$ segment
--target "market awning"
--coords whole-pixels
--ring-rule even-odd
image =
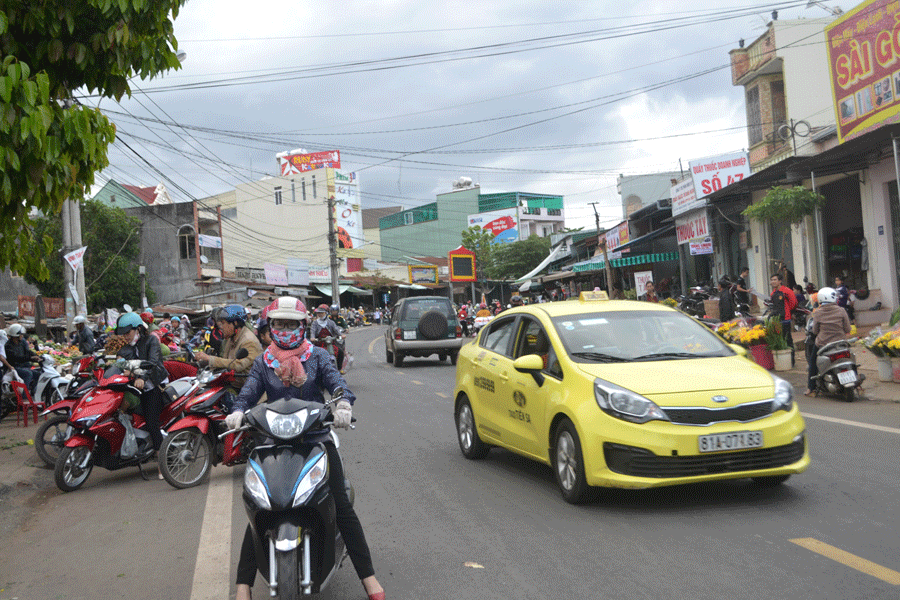
[[[610,263],[611,267],[623,267],[644,264],[650,264],[658,262],[677,261],[679,256],[674,252],[668,252],[666,253],[655,253],[629,256],[611,260]],[[598,270],[605,268],[605,263],[602,257],[595,257],[589,260],[574,264],[572,269],[575,273]]]
[[[425,290],[430,288],[426,286],[418,284],[397,284],[398,288],[418,290]]]
[[[614,252],[620,252],[631,249],[645,243],[662,236],[674,232],[675,228],[674,224],[662,227],[643,236],[639,237],[613,249]]]
[[[370,296],[372,295],[372,291],[354,287],[351,285],[339,285],[339,293],[342,294],[349,291],[351,294]],[[315,286],[323,295],[332,297],[332,289],[331,285],[323,284],[315,284]]]
[[[565,245],[561,243],[554,247],[545,259],[534,269],[530,272],[514,281],[513,283],[521,283],[531,278],[545,268],[565,249]]]
[[[571,277],[573,277],[575,273],[571,271],[564,271],[551,273],[547,275],[541,277],[541,281],[545,283],[550,281],[554,281]]]

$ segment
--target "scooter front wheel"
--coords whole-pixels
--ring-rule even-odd
[[[293,548],[292,550],[284,552],[280,551],[276,552],[277,576],[277,590],[279,600],[297,600],[301,597],[299,585],[299,548]]]
[[[159,454],[159,468],[164,478],[169,484],[178,489],[183,489],[198,485],[210,471],[212,461],[211,446],[208,438],[196,429],[183,429],[168,435],[161,446]]]
[[[68,424],[68,416],[61,415],[57,415],[41,424],[36,433],[34,439],[35,451],[48,467],[55,467],[61,450],[64,446],[65,442],[71,437],[73,431],[72,427]]]
[[[62,491],[68,492],[77,490],[84,484],[92,470],[93,466],[91,449],[85,446],[66,447],[61,450],[55,466],[55,482]]]

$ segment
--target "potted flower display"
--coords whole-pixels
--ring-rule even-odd
[[[767,343],[766,330],[761,324],[749,325],[744,319],[737,319],[721,324],[716,330],[724,339],[730,343],[738,344],[749,349],[750,354],[755,362],[767,369],[774,369],[773,356]]]

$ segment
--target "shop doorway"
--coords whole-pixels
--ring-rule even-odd
[[[895,264],[899,266],[895,273],[897,280],[897,289],[900,290],[900,194],[898,194],[897,182],[893,181],[888,184],[888,188],[893,244],[893,249]]]
[[[866,285],[866,274],[862,270],[862,255],[863,223],[859,179],[856,175],[822,186],[819,191],[826,199],[822,212],[825,237],[825,261],[827,277],[827,282],[819,282],[819,286],[832,285],[836,276],[841,276],[848,288],[857,289]]]

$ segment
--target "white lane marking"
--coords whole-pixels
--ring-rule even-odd
[[[423,385],[424,384],[420,381],[415,380],[411,380],[412,383],[419,385]]]
[[[442,393],[438,392],[436,392],[436,396],[437,394],[438,396],[446,399],[448,396]]]
[[[865,423],[838,418],[802,412],[802,416],[805,418],[830,422],[859,427],[879,431],[900,435],[900,428],[893,428],[884,426]]]
[[[226,467],[210,473],[206,503],[201,530],[190,600],[219,600],[229,585],[231,558],[231,538],[233,499],[233,480],[231,468]]]

